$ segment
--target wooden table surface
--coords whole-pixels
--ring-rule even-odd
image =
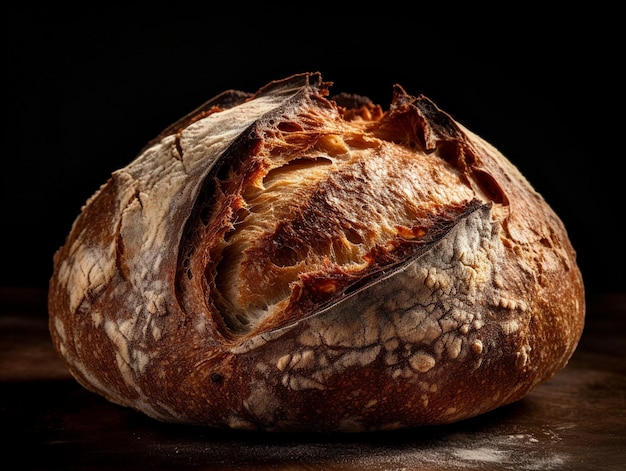
[[[3,461],[19,463],[13,469],[46,469],[81,470],[93,469],[260,470],[467,470],[626,470],[626,294],[589,295],[585,330],[578,348],[567,367],[549,381],[539,386],[523,400],[485,415],[450,425],[390,432],[347,435],[321,434],[258,434],[163,424],[113,404],[85,390],[72,379],[53,349],[48,333],[44,292],[39,290],[0,288],[0,424]]]

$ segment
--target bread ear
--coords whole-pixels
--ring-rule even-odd
[[[584,319],[584,289],[574,252],[560,219],[519,172],[500,152],[423,97],[413,97],[396,85],[388,111],[364,97],[346,94],[328,99],[329,83],[313,72],[272,82],[253,94],[231,91],[221,94],[171,126],[147,145],[133,162],[118,171],[85,203],[63,246],[56,252],[49,293],[50,330],[55,347],[78,381],[89,390],[162,421],[267,430],[363,431],[446,423],[477,415],[517,400],[565,366],[581,335]]]

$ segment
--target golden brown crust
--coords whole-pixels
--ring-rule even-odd
[[[227,91],[158,135],[129,166],[117,171],[84,206],[63,247],[55,254],[49,297],[50,327],[53,343],[80,384],[116,403],[139,410],[158,420],[248,429],[354,431],[397,428],[451,422],[476,415],[517,400],[565,366],[581,335],[585,310],[583,285],[573,250],[561,221],[508,160],[489,144],[453,120],[425,97],[412,97],[397,85],[388,112],[363,97],[345,94],[328,99],[329,84],[318,73],[298,75],[268,84],[255,94]]]

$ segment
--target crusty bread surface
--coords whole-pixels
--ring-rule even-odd
[[[53,343],[75,378],[88,390],[161,421],[265,431],[369,431],[448,423],[481,414],[519,400],[566,365],[577,345],[585,320],[584,288],[575,253],[561,220],[518,170],[497,149],[453,119],[424,96],[413,97],[396,84],[388,110],[356,94],[329,95],[331,85],[317,73],[306,73],[269,83],[255,93],[226,91],[168,128],[145,147],[134,161],[117,171],[85,204],[55,257],[49,293],[49,325]]]

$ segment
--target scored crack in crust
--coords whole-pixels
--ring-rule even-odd
[[[54,345],[78,381],[89,390],[162,421],[276,431],[365,431],[447,423],[471,417],[519,400],[566,365],[580,338],[584,320],[584,288],[573,250],[562,222],[520,173],[501,153],[436,107],[427,97],[413,97],[396,84],[389,111],[361,96],[342,94],[328,98],[330,84],[314,72],[272,82],[253,94],[227,90],[162,132],[127,166],[117,171],[84,205],[63,247],[55,254],[49,296],[50,330]]]

